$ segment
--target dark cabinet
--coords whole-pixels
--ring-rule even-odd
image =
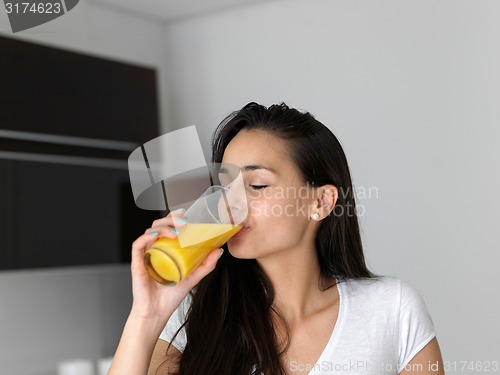
[[[0,36],[0,270],[129,262],[131,242],[162,213],[140,210],[134,205],[127,168],[127,157],[134,148],[159,135],[157,100],[157,77],[154,69],[99,58],[11,39]]]
[[[128,262],[131,243],[126,243],[130,236],[138,236],[144,229],[140,227],[145,213],[135,207],[130,191],[127,170],[28,161],[0,160],[0,165],[2,200],[2,212],[0,222],[0,236],[3,248],[0,263],[0,269],[51,267]]]

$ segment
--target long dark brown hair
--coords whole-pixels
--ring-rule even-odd
[[[215,270],[205,277],[192,292],[192,301],[185,324],[187,343],[180,359],[179,375],[243,375],[256,374],[277,375],[285,373],[281,357],[288,345],[289,339],[277,335],[275,323],[277,318],[284,324],[283,316],[273,307],[275,292],[269,278],[254,259],[237,259],[226,250]],[[300,172],[304,182],[314,186],[333,185],[339,190],[339,196],[332,213],[322,221],[316,237],[316,248],[320,266],[321,275],[324,279],[369,278],[375,277],[366,267],[357,217],[355,213],[355,199],[347,160],[340,143],[331,131],[309,113],[304,113],[283,104],[266,107],[252,102],[225,118],[214,132],[212,162],[220,163],[227,146],[239,131],[255,129],[266,131],[286,141],[289,153]]]

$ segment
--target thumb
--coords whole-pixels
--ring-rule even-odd
[[[199,281],[205,277],[208,274],[214,270],[218,261],[222,255],[224,251],[221,247],[212,251],[202,263],[188,275],[186,277],[183,282],[190,290],[199,283]]]

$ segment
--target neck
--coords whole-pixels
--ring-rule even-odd
[[[314,246],[289,249],[284,252],[263,258],[257,260],[270,279],[276,292],[274,304],[277,309],[285,318],[290,325],[302,321],[325,307],[332,298],[326,298],[331,295],[333,287],[326,290],[323,289],[332,284],[332,281],[326,282],[320,278],[320,267]]]

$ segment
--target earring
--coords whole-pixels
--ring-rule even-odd
[[[314,220],[318,220],[320,216],[319,215],[318,213],[315,213],[311,215],[311,218]]]

